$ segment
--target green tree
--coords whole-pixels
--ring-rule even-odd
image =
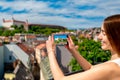
[[[11,31],[9,30],[5,30],[2,35],[3,36],[11,36]]]
[[[0,29],[0,35],[2,35],[4,31]]]
[[[17,25],[12,25],[11,27],[15,29],[19,28],[18,27]]]

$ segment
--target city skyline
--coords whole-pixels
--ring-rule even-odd
[[[119,6],[120,2],[119,0],[114,1],[112,0],[106,0],[108,1],[102,0],[66,0],[16,0],[4,0],[0,1],[0,24],[2,27],[2,22],[3,18],[6,19],[10,20],[13,18],[17,20],[26,21],[27,19],[29,23],[46,24],[51,24],[63,26],[69,29],[87,28],[94,27],[100,27],[102,24],[102,20],[103,22],[104,18],[110,15],[117,14],[119,14],[120,12]]]

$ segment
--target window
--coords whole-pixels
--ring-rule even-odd
[[[12,56],[10,54],[9,59],[10,60],[12,60]]]

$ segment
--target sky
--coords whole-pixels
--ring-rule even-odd
[[[54,34],[54,39],[63,38],[61,39],[66,39],[67,38],[67,34],[56,34],[55,36]]]
[[[69,29],[89,28],[94,27],[101,27],[103,20],[108,16],[116,14],[120,14],[120,0],[84,0],[0,0],[0,25],[2,25],[2,22],[3,18],[9,20],[10,20],[13,18],[17,20],[26,21],[27,19],[29,23],[38,24],[47,24],[58,25],[63,26]]]

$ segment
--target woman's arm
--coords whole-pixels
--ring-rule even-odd
[[[49,55],[48,55],[50,63],[51,70],[55,80],[58,80],[63,78],[64,76],[64,75],[59,66],[57,62],[55,54],[51,51],[50,53],[49,51]]]
[[[48,53],[48,55],[50,63],[51,70],[53,74],[54,80],[109,80],[109,77],[110,79],[113,71],[113,69],[112,65],[108,64],[104,64],[98,65],[97,66],[90,69],[86,71],[79,73],[67,76],[64,76],[64,75],[57,62],[54,49],[55,49],[53,43],[52,39],[50,36],[46,42],[46,46]]]
[[[49,36],[47,41],[46,42],[46,46],[47,50],[50,63],[51,70],[55,80],[61,79],[64,75],[59,66],[56,59],[55,52],[55,46],[54,42],[53,37]]]
[[[92,66],[85,58],[81,56],[75,47],[73,42],[70,36],[68,36],[67,42],[68,40],[68,45],[67,45],[70,52],[71,52],[73,56],[73,58],[74,56],[77,61],[81,66],[84,70],[87,70],[91,68]]]
[[[70,51],[77,61],[84,70],[87,70],[91,68],[92,66],[84,57],[80,55],[78,51],[76,49],[72,49],[74,50]]]

